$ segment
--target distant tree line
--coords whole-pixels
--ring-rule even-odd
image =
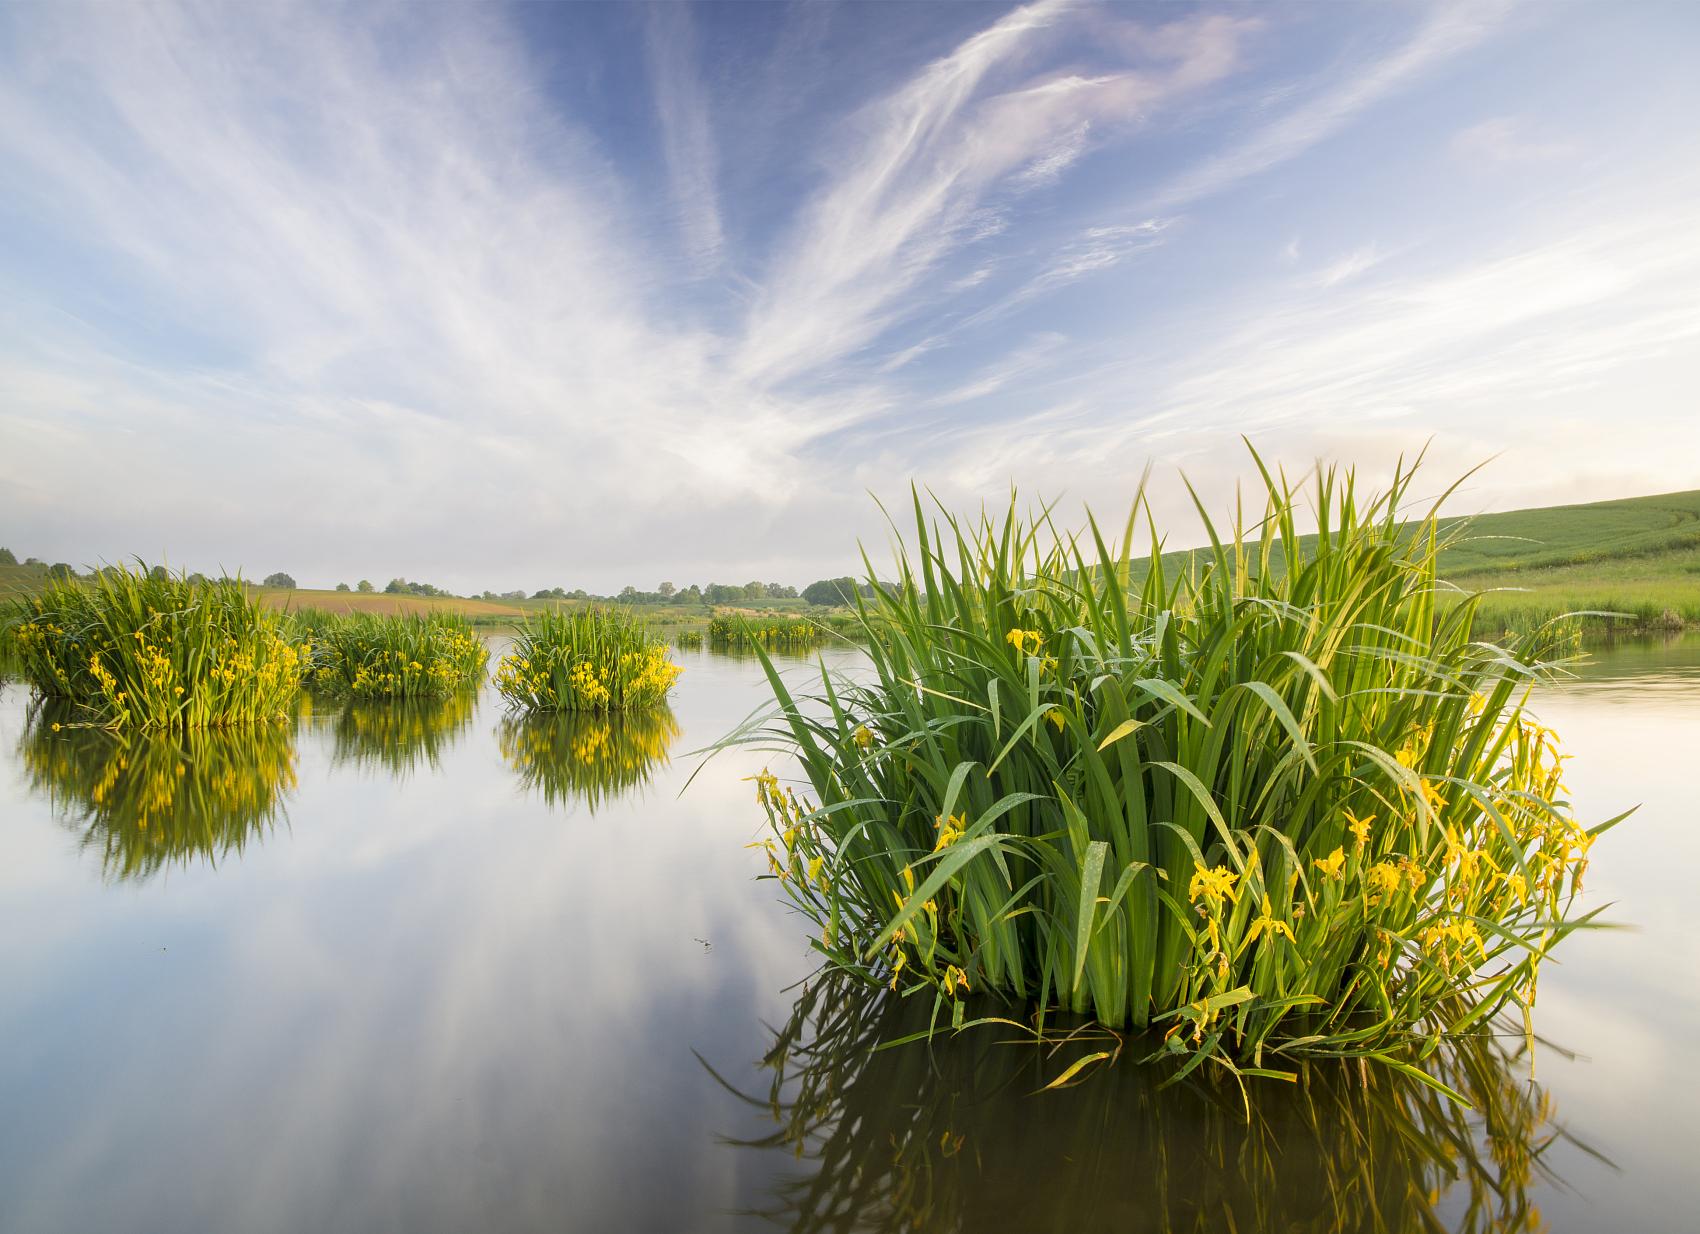
[[[496,601],[559,599],[640,605],[682,605],[729,606],[800,597],[814,606],[843,606],[854,602],[856,596],[870,597],[874,589],[848,575],[814,581],[801,590],[781,583],[754,581],[742,584],[712,583],[677,588],[672,582],[662,582],[652,591],[629,585],[613,595],[601,595],[581,589],[547,588],[528,593],[522,589],[499,592],[485,590],[480,598]],[[395,577],[382,588],[384,594],[447,597],[456,594],[433,585]],[[298,586],[291,574],[281,571],[264,576],[263,586],[294,589]],[[351,588],[347,582],[337,583],[335,591],[371,594],[378,590],[370,580],[362,579]],[[67,563],[56,563],[48,568],[49,577],[75,578],[78,573]],[[0,565],[20,564],[10,548],[0,548]],[[22,564],[28,566],[47,566],[42,560],[30,556]],[[166,573],[164,566],[154,566],[150,572],[159,576]]]
[[[519,590],[504,592],[484,591],[481,598],[492,601],[532,599],[537,600],[557,599],[640,605],[695,605],[712,606],[750,604],[769,600],[802,598],[815,605],[839,606],[851,603],[857,594],[872,595],[872,589],[846,577],[818,580],[799,591],[796,587],[774,582],[753,581],[743,584],[711,583],[680,588],[665,580],[653,590],[642,590],[630,584],[616,594],[602,595],[581,589],[547,588],[528,593]]]

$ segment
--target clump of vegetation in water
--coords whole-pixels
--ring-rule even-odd
[[[741,650],[759,647],[769,650],[809,651],[827,641],[829,634],[819,623],[805,618],[742,618],[735,615],[717,613],[711,620],[708,629],[708,637],[711,645],[718,648]]]
[[[529,711],[619,712],[660,706],[683,670],[669,659],[666,642],[630,611],[614,608],[589,607],[560,612],[544,612],[530,619],[515,637],[513,649],[498,665],[496,684],[511,705]]]
[[[1299,493],[1266,471],[1267,506],[1256,524],[1222,540],[1206,518],[1211,562],[1196,574],[1166,578],[1160,558],[1133,593],[1125,586],[1140,500],[1118,545],[1093,522],[1084,538],[1061,535],[1048,515],[930,524],[916,499],[914,549],[900,548],[898,583],[865,602],[881,624],[868,675],[848,680],[825,674],[817,697],[797,697],[768,663],[781,721],[773,730],[807,777],[803,796],[764,772],[757,790],[774,832],[767,844],[772,873],[820,932],[816,945],[833,965],[908,991],[930,987],[942,1007],[972,989],[1049,1010],[1087,1014],[1106,1027],[1160,1030],[1163,1052],[1264,1072],[1297,1054],[1354,1054],[1409,1067],[1446,1038],[1534,1004],[1540,960],[1584,919],[1570,915],[1598,828],[1583,829],[1567,805],[1558,740],[1524,709],[1542,669],[1533,637],[1503,648],[1471,641],[1472,602],[1436,607],[1438,534],[1431,516],[1416,534],[1399,518],[1412,473],[1369,500],[1331,469],[1317,476],[1310,511],[1322,533],[1301,551]]]
[[[655,772],[666,765],[670,747],[681,731],[670,708],[662,706],[620,715],[561,713],[504,717],[497,734],[501,754],[528,791],[539,793],[551,806],[583,801],[591,810],[647,784]]]
[[[297,616],[298,631],[311,648],[311,683],[316,687],[358,698],[441,698],[483,680],[489,650],[464,616],[448,613],[397,615],[308,613]]]
[[[102,570],[87,581],[51,580],[40,593],[16,603],[10,615],[13,648],[21,672],[39,694],[72,704],[71,722],[102,727],[183,730],[274,721],[287,715],[299,689],[308,654],[287,639],[276,615],[253,602],[238,580],[210,580],[119,567]]]
[[[282,816],[284,801],[296,786],[296,754],[290,726],[261,725],[219,730],[197,728],[180,731],[119,732],[77,725],[65,703],[33,709],[18,748],[31,788],[48,797],[57,813],[82,836],[83,847],[98,850],[105,874],[117,880],[142,880],[170,865],[186,866],[238,854]]]
[[[698,650],[704,645],[704,633],[701,629],[680,630],[674,637],[674,645],[682,650]]]

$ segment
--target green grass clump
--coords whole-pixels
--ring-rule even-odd
[[[704,632],[699,629],[688,629],[677,632],[674,639],[674,645],[682,650],[700,650],[704,643]]]
[[[872,675],[823,678],[817,697],[797,697],[768,663],[779,711],[772,735],[802,766],[805,796],[759,776],[772,873],[821,933],[816,946],[832,964],[905,990],[931,988],[942,1005],[971,989],[1021,1004],[1088,1015],[1107,1027],[1161,1030],[1161,1051],[1261,1070],[1284,1055],[1348,1053],[1395,1062],[1534,1000],[1539,960],[1580,921],[1570,913],[1597,829],[1583,830],[1565,801],[1557,739],[1523,710],[1529,687],[1542,676],[1536,639],[1501,648],[1471,641],[1472,602],[1437,609],[1437,529],[1415,534],[1400,519],[1412,474],[1401,471],[1386,494],[1361,500],[1352,476],[1319,472],[1312,496],[1316,540],[1300,546],[1300,494],[1269,472],[1263,519],[1223,540],[1205,518],[1213,549],[1201,572],[1171,579],[1158,563],[1132,592],[1123,586],[1142,499],[1116,544],[1093,522],[1085,538],[1061,535],[1048,516],[930,525],[916,499],[914,548],[899,547],[898,584],[863,602],[882,635],[868,644]]]
[[[252,602],[238,581],[206,580],[120,568],[101,571],[89,581],[49,581],[40,592],[14,604],[10,613],[11,639],[22,674],[39,694],[74,706],[69,722],[112,728],[186,730],[274,721],[288,714],[299,689],[307,653],[289,642],[276,616]]]
[[[511,705],[529,711],[619,712],[661,705],[683,670],[669,659],[665,640],[651,631],[645,620],[625,609],[589,607],[535,615],[515,636],[513,650],[500,661],[496,676],[497,686]]]
[[[483,680],[489,650],[464,616],[448,613],[390,615],[309,613],[296,615],[297,630],[311,648],[311,683],[316,687],[360,698],[440,699]]]
[[[296,753],[290,725],[258,725],[239,728],[130,732],[93,728],[76,723],[74,710],[62,702],[34,708],[19,744],[20,763],[33,790],[46,796],[62,819],[82,836],[83,847],[98,851],[105,875],[116,880],[143,880],[172,865],[183,867],[236,855],[282,816],[285,799],[296,787]]]
[[[746,618],[733,614],[716,613],[709,623],[708,636],[711,647],[733,650],[747,650],[759,647],[767,650],[804,651],[818,647],[829,639],[830,633],[816,621],[806,618],[787,618],[772,616]]]
[[[584,713],[533,714],[504,717],[497,732],[500,752],[527,791],[539,794],[552,806],[581,801],[593,812],[604,803],[646,785],[667,762],[669,749],[681,731],[670,708],[665,705],[616,715]]]

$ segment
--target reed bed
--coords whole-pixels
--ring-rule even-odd
[[[868,643],[872,673],[856,681],[822,671],[819,693],[799,696],[765,663],[777,703],[776,722],[731,741],[774,742],[800,765],[802,785],[758,777],[771,875],[820,932],[815,944],[830,965],[932,1000],[960,1025],[967,991],[994,993],[1015,1006],[1085,1015],[1112,1029],[1153,1030],[1153,1052],[1283,1077],[1300,1055],[1351,1054],[1418,1071],[1440,1041],[1533,1006],[1541,960],[1590,916],[1573,913],[1594,838],[1615,821],[1584,829],[1567,804],[1558,739],[1525,709],[1529,688],[1545,674],[1539,633],[1502,647],[1470,641],[1474,602],[1437,607],[1436,553],[1445,545],[1430,512],[1419,535],[1401,523],[1414,472],[1402,469],[1387,492],[1362,498],[1350,473],[1322,470],[1309,496],[1320,537],[1300,548],[1300,492],[1267,470],[1263,517],[1224,536],[1204,517],[1212,549],[1201,571],[1168,578],[1151,529],[1154,568],[1131,592],[1125,584],[1142,498],[1115,543],[1092,520],[1083,536],[1062,535],[1049,516],[931,522],[916,498],[913,548],[899,544],[898,582],[862,603],[882,634]]]
[[[710,1072],[742,1100],[754,1127],[726,1137],[734,1145],[786,1163],[761,1209],[777,1228],[795,1232],[1029,1230],[1121,1228],[1190,1234],[1203,1230],[1493,1234],[1547,1230],[1536,1200],[1539,1187],[1563,1184],[1550,1172],[1553,1143],[1567,1139],[1545,1094],[1526,1080],[1518,1048],[1475,1033],[1441,1048],[1432,1064],[1447,1086],[1468,1098],[1467,1106],[1402,1073],[1325,1061],[1304,1063],[1296,1082],[1262,1091],[1249,1118],[1231,1077],[1198,1075],[1172,1087],[1152,1068],[1118,1067],[1035,1100],[1034,1092],[1096,1045],[1090,1037],[1045,1050],[1014,1048],[993,1029],[965,1034],[923,1051],[885,1048],[926,1030],[928,1010],[916,1000],[868,994],[842,978],[812,983],[760,1054],[766,1075],[752,1083]]]
[[[682,650],[700,650],[704,644],[704,632],[699,629],[680,630],[674,637],[674,646]]]
[[[381,615],[362,613],[339,615],[313,612],[295,615],[295,633],[311,648],[309,680],[314,687],[358,698],[441,699],[482,681],[488,659],[488,649],[464,616],[448,613]]]
[[[10,614],[11,640],[23,675],[40,695],[69,703],[74,711],[64,722],[119,729],[187,730],[268,722],[285,718],[298,692],[308,653],[289,642],[277,616],[253,602],[240,582],[150,574],[141,566],[100,571],[91,581],[53,580],[36,595],[15,603]]]
[[[817,622],[807,618],[745,618],[732,614],[716,613],[707,628],[711,647],[733,650],[749,650],[757,648],[784,651],[808,651],[820,646],[831,637],[830,632]]]
[[[559,612],[544,612],[529,619],[515,637],[513,650],[500,661],[496,676],[497,686],[511,705],[526,711],[623,712],[660,706],[683,670],[669,659],[667,645],[639,616],[625,609],[588,607]]]
[[[47,796],[57,814],[82,836],[83,847],[98,851],[104,873],[114,880],[139,882],[169,866],[214,865],[227,856],[238,855],[283,816],[284,802],[296,786],[296,754],[291,726],[265,724],[223,729],[117,731],[78,725],[69,704],[50,702],[32,709],[19,744],[20,760],[33,790]]]
[[[670,708],[663,706],[617,714],[561,713],[508,716],[501,721],[497,734],[500,753],[528,792],[536,793],[552,806],[582,802],[593,812],[603,804],[644,787],[667,762],[669,750],[679,734],[679,726]]]

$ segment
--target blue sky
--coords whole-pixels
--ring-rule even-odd
[[[1494,455],[1453,507],[1460,512],[1700,486],[1700,6],[1690,4],[1088,5],[1033,5],[3,6],[0,29],[0,543],[53,561],[166,557],[189,568],[287,569],[305,585],[401,575],[468,590],[764,578],[799,583],[852,566],[856,541],[885,535],[869,493],[900,499],[913,479],[959,510],[1022,492],[1118,514],[1147,464],[1172,541],[1192,542],[1179,468],[1219,504],[1249,471],[1240,436],[1298,470],[1322,456],[1376,473],[1429,442],[1433,486]]]

